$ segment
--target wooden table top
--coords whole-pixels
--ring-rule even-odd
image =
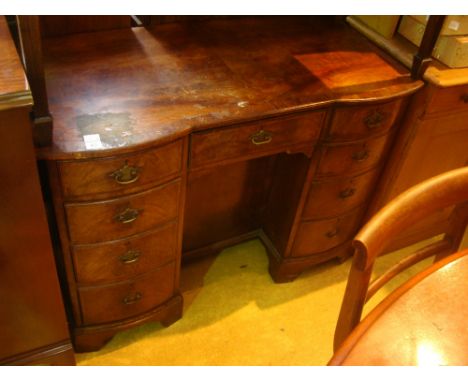
[[[409,94],[422,86],[422,82],[412,80],[407,69],[347,25],[333,17],[244,17],[228,20],[215,20],[157,25],[147,28],[134,28],[72,35],[46,39],[43,45],[46,78],[50,109],[54,119],[53,147],[38,150],[39,157],[49,159],[98,157],[163,143],[196,130],[320,107],[336,103],[354,103],[360,101],[383,101],[393,96]],[[82,135],[100,134],[104,146],[102,150],[87,150]]]
[[[334,355],[328,365],[468,365],[468,248],[431,266],[393,292],[385,299],[359,324]]]
[[[21,62],[10,34],[7,23],[4,17],[0,17],[0,104],[0,110],[12,107],[28,105],[32,105],[32,98],[27,79]]]

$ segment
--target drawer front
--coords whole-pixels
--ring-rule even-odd
[[[311,255],[329,250],[350,239],[357,233],[364,211],[361,207],[349,214],[341,216],[337,218],[315,221],[302,222],[299,227],[296,237],[292,253],[292,257],[298,257]]]
[[[117,195],[127,194],[165,178],[178,174],[182,167],[183,148],[182,141],[179,140],[166,146],[138,153],[100,160],[59,162],[59,170],[64,197],[69,199],[91,195],[110,193]]]
[[[134,195],[106,201],[90,203],[77,203],[65,205],[70,237],[72,244],[88,244],[119,239],[140,233],[148,230],[177,217],[180,186],[180,179],[162,186]]]
[[[353,177],[340,178],[329,181],[318,182],[314,182],[311,186],[304,210],[303,215],[304,219],[313,218],[321,218],[334,216],[349,211],[365,201],[372,190],[378,174],[378,169],[374,169],[363,174]]]
[[[370,139],[357,143],[342,145],[331,145],[323,146],[319,167],[316,175],[322,177],[329,176],[344,175],[361,172],[376,166],[382,158],[385,153],[389,143],[391,142],[390,135],[384,135],[376,138]]]
[[[170,298],[174,292],[175,263],[170,263],[148,274],[141,278],[127,282],[107,287],[97,287],[79,288],[79,296],[84,326],[111,322],[120,320],[141,314],[150,310],[156,307]]]
[[[293,117],[262,121],[250,124],[240,125],[230,128],[223,128],[192,134],[191,141],[191,166],[195,167],[217,162],[251,156],[295,145],[308,146],[312,147],[314,142],[318,139],[325,112],[312,112]]]
[[[76,279],[78,283],[83,284],[106,283],[131,279],[176,259],[177,234],[177,224],[173,222],[155,230],[125,239],[103,244],[79,246],[74,246],[73,255]]]
[[[373,134],[381,133],[391,128],[395,123],[399,115],[403,100],[401,99],[387,103],[368,106],[364,106],[342,107],[335,110],[329,132],[327,138],[329,140],[350,140],[363,138]]]
[[[427,109],[427,113],[447,112],[445,111],[458,112],[464,112],[468,111],[468,85],[464,85],[460,86],[456,86],[445,88],[440,89],[436,88],[435,93]]]

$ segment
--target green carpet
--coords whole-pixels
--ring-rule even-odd
[[[273,283],[268,273],[268,263],[264,247],[257,239],[227,249],[215,258],[204,259],[184,266],[181,277],[181,287],[185,301],[183,318],[167,329],[156,323],[151,323],[119,333],[104,347],[98,352],[77,354],[77,365],[325,365],[332,355],[333,335],[351,261],[340,264],[334,261],[318,266],[303,274],[292,283],[282,284]],[[409,251],[405,250],[380,258],[375,268],[377,274]],[[374,297],[368,305],[368,309],[398,283],[415,273],[417,269],[405,274]],[[431,263],[427,261],[417,268],[419,269]]]

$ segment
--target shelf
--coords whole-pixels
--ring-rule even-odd
[[[352,16],[348,16],[346,20],[351,26],[408,68],[412,67],[413,57],[417,51],[417,47],[396,33],[392,39],[387,39],[371,29],[359,20]],[[468,83],[468,68],[450,68],[436,60],[435,59],[427,69],[423,76],[425,80],[439,87],[447,87],[460,85],[464,85]]]

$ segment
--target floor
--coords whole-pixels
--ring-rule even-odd
[[[306,272],[292,283],[282,284],[273,283],[267,271],[267,258],[264,247],[257,239],[226,249],[216,257],[202,259],[184,267],[181,276],[182,289],[184,297],[184,317],[167,329],[156,323],[150,323],[118,334],[99,352],[77,354],[77,365],[325,365],[332,355],[332,344],[334,329],[350,266],[350,259],[342,264],[333,261]],[[377,274],[408,252],[411,248],[379,258],[375,268]],[[414,269],[405,273],[373,298],[368,305],[369,310],[384,295],[403,279],[409,277],[418,270]],[[421,269],[431,263],[428,259],[417,268]]]

